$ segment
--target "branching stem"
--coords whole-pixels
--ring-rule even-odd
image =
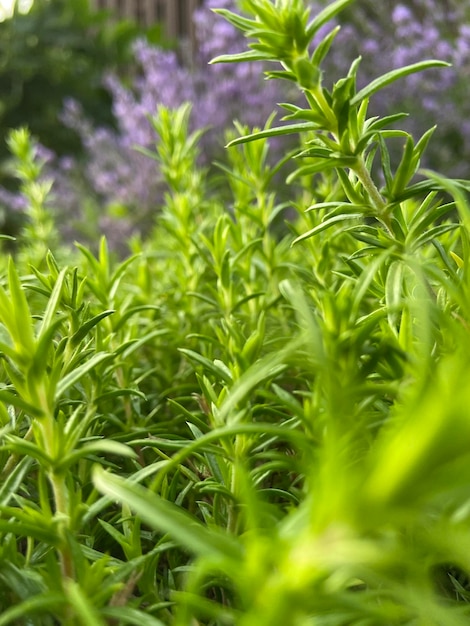
[[[362,158],[359,158],[356,165],[354,166],[353,170],[361,182],[368,195],[373,207],[376,211],[376,218],[386,227],[388,231],[391,231],[390,217],[387,211],[387,203],[381,195],[368,170]]]

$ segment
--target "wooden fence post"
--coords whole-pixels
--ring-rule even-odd
[[[119,17],[133,19],[144,25],[150,25],[158,21],[162,23],[166,36],[172,39],[188,39],[194,46],[195,38],[194,28],[192,17],[194,10],[202,4],[202,0],[91,0],[96,9],[105,9],[115,13]]]

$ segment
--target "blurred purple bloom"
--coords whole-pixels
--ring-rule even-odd
[[[0,206],[7,212],[21,213],[24,212],[27,206],[27,202],[25,198],[15,192],[15,193],[9,191],[3,187],[0,186]]]
[[[393,10],[392,15],[392,21],[397,24],[399,24],[413,19],[413,15],[410,9],[399,3]]]

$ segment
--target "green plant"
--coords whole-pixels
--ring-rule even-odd
[[[311,20],[303,2],[243,2],[250,19],[222,9],[220,13],[252,39],[249,52],[221,57],[215,61],[280,61],[282,68],[268,73],[268,78],[295,81],[305,95],[307,108],[284,104],[290,124],[243,134],[228,145],[235,146],[289,133],[299,133],[302,145],[295,157],[300,163],[289,180],[303,179],[304,194],[314,197],[308,208],[310,228],[298,233],[294,243],[308,246],[313,271],[300,288],[294,282],[277,280],[281,293],[297,314],[302,339],[288,341],[283,349],[244,366],[241,378],[196,354],[189,355],[209,372],[234,385],[220,397],[206,390],[206,406],[217,408],[217,428],[235,435],[235,447],[228,448],[238,521],[227,526],[238,538],[237,546],[212,547],[217,535],[201,537],[202,528],[186,522],[184,536],[176,530],[178,513],[163,501],[116,478],[96,474],[99,488],[132,505],[151,525],[171,533],[197,556],[176,622],[187,625],[194,610],[218,623],[256,624],[353,623],[465,623],[465,605],[443,603],[436,588],[437,572],[446,572],[451,561],[464,573],[469,566],[454,555],[449,560],[440,547],[442,526],[461,528],[453,519],[468,497],[460,479],[468,462],[466,405],[468,398],[460,377],[466,368],[466,329],[466,286],[457,269],[466,267],[458,252],[467,249],[466,208],[462,183],[446,181],[432,173],[417,183],[420,159],[433,131],[416,141],[404,131],[390,129],[402,116],[367,119],[367,102],[377,91],[406,75],[446,64],[430,60],[388,73],[357,92],[354,86],[359,60],[354,61],[347,77],[336,82],[331,93],[321,85],[321,63],[338,32],[335,28],[310,52],[314,36],[348,1],[335,2]],[[245,434],[258,426],[253,411],[248,410],[247,395],[267,382],[281,400],[281,405],[298,416],[279,438],[288,435],[301,467],[283,460],[284,469],[301,479],[301,504],[282,519],[264,518],[255,462],[250,458],[256,439]],[[214,230],[222,255],[216,267],[219,300],[225,292],[223,267],[229,266],[230,248],[226,243],[230,226]],[[294,363],[306,387],[293,395],[272,381]],[[220,604],[208,602],[207,591],[216,577],[230,599]],[[386,143],[397,138],[405,142],[401,162],[392,165]],[[170,468],[203,443],[204,435],[170,461]],[[373,158],[380,158],[384,184],[374,182]],[[267,199],[265,194],[254,198],[258,220]],[[232,344],[233,329],[225,323],[227,345]],[[445,220],[457,207],[462,221]],[[226,270],[225,285],[233,287],[233,276]],[[444,190],[459,198],[459,202],[445,200]],[[242,209],[249,215],[250,200],[245,196]],[[248,170],[251,176],[259,170],[253,159]],[[436,550],[420,563],[434,540]],[[205,436],[213,442],[214,430]],[[234,223],[243,223],[235,212]],[[408,597],[409,584],[416,592]]]
[[[159,139],[155,157],[168,190],[148,240],[132,240],[133,256],[119,263],[102,238],[97,255],[80,245],[77,253],[36,253],[46,245],[33,225],[43,211],[31,212],[31,226],[21,235],[15,259],[1,265],[0,313],[1,399],[0,572],[0,624],[136,624],[190,626],[326,626],[427,625],[463,626],[469,620],[469,492],[466,478],[470,462],[468,405],[469,231],[468,184],[419,170],[419,160],[431,133],[417,141],[402,131],[389,128],[401,118],[367,118],[367,99],[399,76],[440,64],[432,61],[393,72],[357,92],[354,85],[358,63],[328,91],[321,83],[321,63],[337,31],[331,31],[311,49],[312,39],[349,1],[335,1],[311,19],[302,0],[243,0],[247,17],[218,11],[252,38],[250,52],[218,60],[266,60],[282,64],[268,75],[296,83],[305,95],[305,108],[285,104],[286,126],[248,129],[238,124],[228,138],[228,161],[213,178],[197,164],[199,134],[188,134],[189,104],[173,111],[161,106],[151,121]],[[269,138],[285,133],[299,134],[288,207],[277,185],[282,162],[272,170],[268,164]],[[387,146],[398,139],[405,144],[401,161],[392,164]],[[26,192],[34,183],[35,167],[24,168],[19,161]],[[294,207],[298,214],[284,230],[278,224]],[[18,133],[25,150],[16,154],[33,154],[26,135]]]

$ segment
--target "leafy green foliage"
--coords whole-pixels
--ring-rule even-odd
[[[78,138],[59,121],[64,98],[74,98],[81,102],[88,115],[100,123],[112,124],[110,97],[102,85],[102,74],[104,69],[113,67],[126,60],[126,45],[137,31],[131,25],[122,23],[114,27],[104,21],[104,14],[92,10],[88,0],[38,0],[27,14],[17,13],[0,24],[1,91],[0,134],[4,139],[8,129],[27,124],[44,145],[60,153],[69,153],[79,147]],[[5,159],[5,146],[1,145],[0,156]]]
[[[422,625],[463,626],[469,621],[469,448],[468,392],[470,288],[468,184],[418,169],[432,130],[418,140],[392,127],[401,117],[367,118],[368,97],[399,76],[428,66],[427,62],[378,79],[357,93],[354,85],[358,61],[330,93],[321,84],[321,64],[334,40],[331,32],[311,51],[312,38],[347,2],[334,2],[311,20],[302,1],[243,2],[248,18],[220,11],[255,41],[248,56],[282,63],[270,76],[294,80],[305,95],[305,109],[286,103],[287,127],[249,129],[237,124],[228,138],[228,161],[214,177],[198,166],[199,133],[189,133],[190,106],[158,110],[152,122],[159,139],[154,157],[165,179],[168,191],[149,238],[132,240],[133,255],[123,261],[115,259],[102,238],[96,255],[87,249],[47,251],[49,241],[35,225],[45,218],[45,197],[30,212],[30,225],[13,245],[15,257],[1,262],[0,309],[0,438],[0,624],[105,624],[281,626],[329,626]],[[269,138],[285,132],[300,134],[289,181],[290,203],[277,183],[284,163],[268,166]],[[10,138],[28,202],[35,185],[34,148],[26,131],[19,131]],[[405,146],[398,164],[390,158],[389,142],[399,140]],[[289,229],[279,225],[289,215]]]
[[[89,0],[36,0],[27,14],[15,11],[12,17],[0,22],[0,175],[1,187],[8,191],[16,192],[18,188],[17,173],[10,165],[7,137],[11,129],[27,125],[42,147],[57,155],[80,155],[83,150],[82,139],[76,130],[67,126],[62,120],[65,100],[77,101],[88,118],[103,126],[114,127],[115,122],[112,110],[112,97],[103,83],[103,74],[118,67],[129,69],[130,44],[139,31],[135,25],[123,21],[116,23],[107,18],[105,12],[94,10]],[[2,198],[2,230],[16,235],[23,225],[21,211],[10,210],[8,194]]]

